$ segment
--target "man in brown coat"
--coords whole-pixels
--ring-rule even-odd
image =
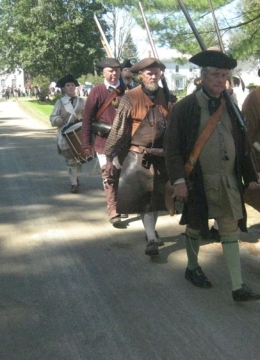
[[[112,160],[123,152],[127,151],[127,155],[123,163],[120,178],[117,199],[117,208],[119,212],[123,212],[135,214],[140,213],[145,228],[147,244],[145,254],[150,256],[159,254],[158,247],[164,244],[155,230],[159,210],[165,210],[164,201],[164,192],[167,176],[163,154],[163,138],[166,126],[168,111],[168,103],[165,97],[164,90],[158,85],[161,78],[161,71],[166,68],[160,61],[154,58],[146,58],[131,67],[131,72],[139,74],[140,85],[126,92],[120,103],[114,123],[106,143],[105,152],[107,159],[107,173],[113,173]]]
[[[239,228],[245,230],[246,226],[245,221],[246,217],[243,196],[242,165],[246,160],[244,132],[238,124],[231,106],[222,95],[229,75],[229,70],[236,66],[237,61],[218,51],[206,50],[192,57],[189,61],[201,67],[201,89],[176,103],[170,114],[164,141],[165,158],[170,181],[174,189],[173,198],[184,203],[184,207],[180,223],[186,226],[185,240],[188,262],[184,277],[194,285],[203,288],[210,288],[212,285],[200,267],[198,260],[201,234],[208,226],[208,219],[213,218],[217,220],[224,255],[227,263],[232,285],[232,296],[234,301],[250,301],[260,299],[260,295],[252,292],[242,281],[238,241],[240,232]],[[194,149],[198,150],[197,140],[202,140],[200,135],[209,122],[213,130],[200,150],[193,155]],[[250,182],[249,187],[257,186],[258,182]],[[212,117],[216,118],[212,127]],[[190,173],[186,169],[191,169]]]

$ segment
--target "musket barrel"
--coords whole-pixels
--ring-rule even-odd
[[[98,19],[97,19],[96,15],[94,15],[94,19],[100,32],[101,36],[101,41],[103,45],[107,55],[109,58],[113,58],[114,57],[112,52],[110,48],[104,33],[102,28],[100,24]]]
[[[139,2],[139,6],[141,13],[145,26],[150,43],[152,50],[154,58],[155,58],[159,59],[154,43],[152,38],[148,24],[142,7],[141,2]]]
[[[155,57],[158,61],[159,59],[159,58],[155,47],[147,21],[142,7],[141,2],[139,2],[139,6],[141,13],[145,26],[150,43],[153,53],[154,59]],[[171,94],[168,87],[167,82],[164,75],[164,72],[162,72],[162,76],[161,80],[166,98],[169,103],[173,103],[174,102],[176,98]]]
[[[223,92],[223,94],[226,99],[228,103],[231,107],[236,117],[238,122],[243,129],[244,129],[248,143],[249,146],[249,143],[247,133],[247,127],[245,122],[240,111],[238,109],[230,95],[226,89]],[[200,46],[202,51],[206,51],[207,49],[195,26],[184,4],[182,0],[177,0],[189,24]],[[257,170],[256,163],[253,157],[253,153],[251,149],[250,150],[250,159],[255,178],[255,179],[251,181],[257,181],[258,179],[258,175]]]
[[[224,45],[222,39],[218,25],[215,14],[212,4],[211,0],[208,0],[212,15],[215,29],[218,39],[221,51],[224,53],[225,53]]]

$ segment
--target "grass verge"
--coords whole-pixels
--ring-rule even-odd
[[[50,125],[50,121],[49,118],[52,111],[54,105],[39,101],[30,99],[31,100],[21,99],[23,100],[18,99],[18,103],[22,110],[26,113],[32,117],[44,122],[45,123],[49,125]]]

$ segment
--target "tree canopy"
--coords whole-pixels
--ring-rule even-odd
[[[210,0],[213,7],[223,41],[226,52],[241,59],[246,58],[259,52],[259,44],[260,30],[258,25],[260,14],[260,1],[252,0],[233,0]],[[146,0],[141,3],[155,43],[159,46],[165,46],[179,50],[181,53],[192,54],[201,50],[183,13],[177,0]],[[204,42],[206,47],[214,46],[219,44],[211,13],[209,0],[183,0],[191,18]],[[144,22],[142,18],[137,0],[107,0],[105,4],[126,8],[136,20],[137,24],[144,28]]]
[[[98,0],[1,0],[0,7],[0,68],[4,71],[11,71],[18,67],[22,68],[32,76],[41,75],[49,76],[52,81],[67,73],[71,73],[78,77],[83,74],[94,73],[94,64],[105,56],[99,33],[93,17],[95,13],[99,19],[108,41],[112,40],[115,56],[121,60],[122,51],[125,52],[131,41],[131,29],[136,22],[144,29],[144,24],[137,0],[107,0],[105,7],[103,2]],[[255,0],[244,0],[238,5],[238,0],[211,0],[217,19],[226,50],[239,59],[247,58],[251,55],[260,55],[259,44],[260,31],[258,26],[260,14],[260,2]],[[196,53],[200,48],[184,15],[177,0],[146,0],[141,3],[155,43],[158,47],[166,46],[186,54]],[[217,45],[218,41],[210,11],[209,0],[183,0],[194,23],[207,47]],[[224,11],[229,3],[231,10],[238,9],[233,18],[227,18]],[[126,14],[118,13],[118,8]],[[132,48],[137,44],[131,43]]]
[[[17,67],[23,68],[25,72],[29,72],[32,77],[40,74],[47,75],[52,79],[56,79],[67,73],[72,73],[77,77],[84,73],[93,72],[94,62],[104,56],[104,52],[100,40],[100,36],[93,18],[94,12],[100,12],[104,11],[102,5],[94,2],[89,2],[82,0],[72,0],[66,1],[62,0],[2,0],[0,6],[0,41],[1,45],[0,56],[1,69],[7,69],[10,71]]]

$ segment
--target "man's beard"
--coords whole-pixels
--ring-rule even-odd
[[[159,86],[158,83],[144,83],[145,88],[149,90],[149,91],[153,91],[157,90]]]

